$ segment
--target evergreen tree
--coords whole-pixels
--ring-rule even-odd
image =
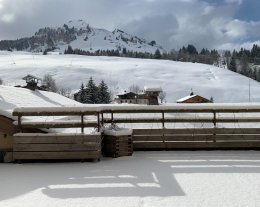
[[[198,54],[197,49],[196,50],[195,46],[189,44],[187,47],[187,52],[190,54],[196,54],[194,55]]]
[[[228,66],[228,69],[234,72],[237,72],[237,64],[236,61],[237,63],[236,58],[237,60],[236,56],[237,58],[236,51],[233,51],[230,62]]]
[[[251,76],[251,70],[248,64],[248,59],[246,54],[243,54],[241,58],[240,57],[240,61],[241,71],[240,72],[241,74],[246,76],[249,77]]]
[[[156,59],[161,59],[162,56],[159,49],[158,48],[155,52],[154,57]]]
[[[88,83],[87,82],[86,91],[86,103],[91,104],[96,104],[98,102],[98,98],[97,97],[98,93],[96,92],[98,92],[97,87],[91,76]]]
[[[110,101],[110,93],[109,93],[107,84],[102,80],[99,85],[98,88],[98,103],[102,104],[106,104],[110,103],[111,99]]]
[[[71,46],[69,44],[67,50],[65,50],[64,54],[73,54],[74,52]]]
[[[82,82],[80,89],[78,98],[77,102],[78,101],[81,103],[85,103],[86,101],[86,91],[83,83]]]

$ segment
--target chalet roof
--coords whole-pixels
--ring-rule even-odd
[[[122,92],[118,94],[117,95],[117,96],[121,96],[129,94],[133,94],[137,95],[137,94],[133,92],[131,92],[127,91],[129,92],[125,91],[123,92]]]
[[[179,103],[177,102],[182,102],[190,99],[199,95],[188,95],[190,96],[186,96],[182,98],[177,100],[176,102]]]
[[[42,79],[32,75],[29,74],[21,79],[26,80],[31,78],[32,79],[42,80]]]
[[[38,90],[32,91],[27,89],[1,85],[0,88],[0,114],[9,118],[13,118],[12,116],[12,112],[14,108],[19,107],[46,107],[46,106],[50,107],[71,106],[79,106],[83,105],[73,100],[67,98],[56,93],[45,91]]]
[[[160,87],[144,86],[144,91],[149,92],[161,92],[162,90],[162,88]]]

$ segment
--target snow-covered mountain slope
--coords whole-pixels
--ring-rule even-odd
[[[89,79],[91,75],[97,84],[102,78],[109,86],[115,94],[127,88],[131,85],[135,84],[141,87],[148,86],[161,86],[163,90],[167,93],[166,98],[168,103],[172,103],[181,98],[190,94],[191,87],[194,93],[203,96],[208,99],[212,96],[217,103],[222,102],[232,103],[233,102],[248,102],[250,97],[250,102],[260,102],[260,84],[243,76],[225,69],[203,64],[178,62],[162,60],[139,59],[112,57],[94,57],[74,55],[38,55],[30,53],[6,52],[0,52],[0,76],[6,85],[24,84],[22,77],[30,74],[41,77],[48,73],[54,77],[59,86],[68,87],[74,90],[79,89],[82,82],[85,84]]]
[[[65,52],[64,51],[70,44],[74,49],[76,48],[81,49],[86,51],[90,51],[94,52],[98,50],[118,50],[122,52],[124,48],[130,51],[147,52],[154,53],[158,49],[164,51],[161,46],[157,45],[155,41],[148,41],[133,35],[128,34],[123,31],[116,29],[112,32],[104,29],[97,29],[92,27],[88,24],[80,19],[76,21],[70,21],[66,24],[60,27],[52,28],[48,27],[40,29],[36,32],[34,36],[27,38],[22,38],[17,40],[9,41],[0,41],[0,50],[8,50],[8,49],[24,51],[43,51],[48,48],[56,48],[56,52],[57,51]]]

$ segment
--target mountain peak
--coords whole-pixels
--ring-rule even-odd
[[[67,24],[69,28],[74,28],[72,27],[79,29],[84,28],[84,29],[90,25],[84,21],[80,19],[78,20],[71,20],[67,22]]]
[[[21,50],[28,51],[41,52],[47,49],[50,50],[55,50],[60,52],[64,52],[68,45],[71,45],[73,49],[79,49],[87,51],[108,50],[119,50],[119,52],[125,50],[136,52],[145,52],[154,53],[158,48],[161,52],[165,51],[161,46],[157,45],[154,40],[154,44],[150,44],[144,39],[130,34],[123,31],[119,29],[116,29],[112,32],[105,29],[99,29],[89,26],[89,24],[84,21],[80,19],[78,20],[71,20],[62,26],[53,28],[49,27],[42,28],[37,31],[34,36],[11,41],[0,41],[0,50]]]

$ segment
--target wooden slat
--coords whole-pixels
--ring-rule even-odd
[[[152,150],[172,149],[253,149],[260,148],[260,143],[259,141],[255,141],[239,142],[240,141],[234,142],[227,141],[223,142],[165,142],[167,143],[159,142],[134,142],[134,150],[149,150],[154,149]]]
[[[30,136],[26,137],[27,136],[14,136],[14,142],[15,144],[24,143],[42,143],[42,144],[46,143],[51,143],[56,144],[54,143],[60,144],[58,143],[69,144],[77,143],[94,142],[100,142],[101,140],[101,135],[79,135],[75,135],[73,136],[32,136],[34,137]]]
[[[164,123],[162,122],[169,123],[182,123],[186,122],[197,123],[203,122],[204,123],[213,123],[213,118],[199,118],[195,119],[189,118],[165,118],[164,120],[161,118],[138,118],[134,119],[114,118],[114,120],[105,120],[105,123],[141,123]]]
[[[134,135],[160,135],[165,133],[166,134],[213,134],[215,129],[213,128],[182,128],[178,129],[134,129],[133,132]]]
[[[13,159],[16,160],[43,160],[47,159],[51,160],[62,159],[99,159],[101,155],[101,151],[89,151],[87,152],[13,152]]]
[[[112,113],[110,112],[117,113],[163,113],[161,112],[168,113],[215,113],[213,112],[220,113],[256,113],[260,112],[260,109],[258,108],[252,108],[250,109],[241,107],[232,109],[228,108],[215,109],[207,108],[203,108],[203,106],[201,106],[201,108],[194,109],[196,108],[191,109],[185,108],[176,108],[172,107],[171,109],[164,108],[160,108],[156,109],[157,108],[151,109],[147,108],[146,110],[145,108],[139,109],[131,109],[130,106],[128,110],[127,108],[121,109],[113,109],[113,107],[110,108],[112,109],[106,110],[102,110],[101,112],[105,114],[106,113]]]
[[[41,112],[33,111],[33,109],[29,112],[23,111],[25,112],[19,112],[15,111],[13,112],[13,116],[46,116],[73,116],[90,115],[97,115],[98,112],[92,111],[60,111],[58,110],[62,110],[62,107],[60,107],[56,110],[58,111],[48,111],[48,109],[45,110],[47,111],[39,111]]]
[[[80,123],[70,122],[72,123],[64,122],[57,122],[59,123],[51,122],[42,123],[32,122],[28,123],[24,122],[26,123],[22,123],[22,128],[54,128],[81,128],[82,126],[83,125],[79,122]],[[97,123],[95,122],[96,123],[89,122],[91,123],[84,123],[84,127],[97,127]]]
[[[135,118],[131,119],[121,118],[114,118],[113,121],[110,119],[105,119],[105,123],[150,123],[201,123],[199,122],[206,123],[245,123],[256,122],[260,122],[260,118],[247,117],[233,118],[216,118],[215,120],[212,118],[206,118],[199,117],[195,118],[164,118],[166,119],[160,118]]]
[[[150,142],[155,141],[211,141],[216,140],[229,141],[233,140],[234,141],[251,141],[253,140],[258,141],[256,140],[260,141],[260,135],[193,135],[169,135],[165,134],[167,135],[155,136],[134,136],[134,141],[152,141]]]
[[[89,143],[81,144],[15,144],[13,150],[15,152],[67,152],[78,151],[94,151],[99,150],[101,149],[101,145],[100,143],[88,142]]]
[[[133,132],[134,135],[152,135],[171,134],[260,134],[260,128],[178,128],[174,129],[134,129]]]

